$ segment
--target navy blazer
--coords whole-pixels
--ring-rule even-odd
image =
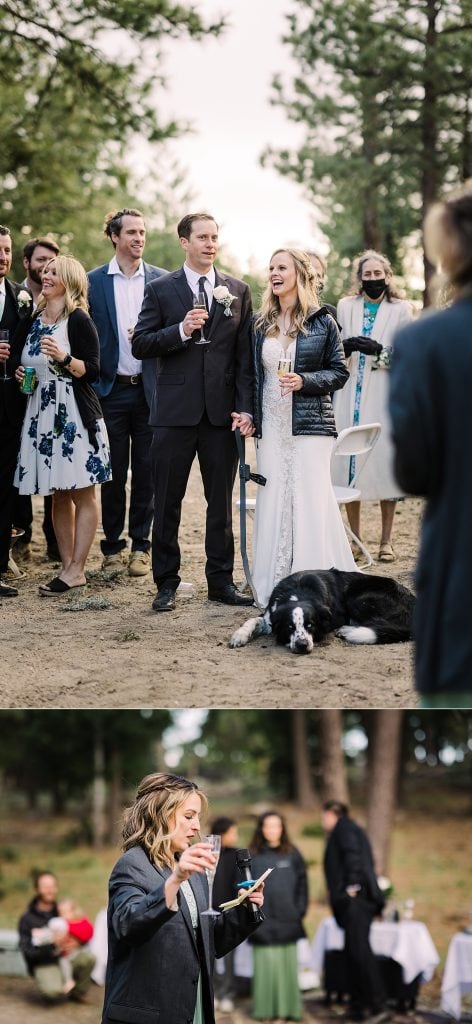
[[[89,272],[88,276],[90,313],[98,332],[100,343],[100,378],[94,386],[99,397],[106,397],[110,392],[115,381],[119,356],[119,337],[114,294],[113,275],[108,274],[109,262]],[[155,385],[155,361],[143,363],[143,384],[147,402],[150,407]],[[149,281],[167,274],[167,271],[144,262],[145,288]]]
[[[124,853],[112,870],[109,886],[108,927],[108,956],[102,1024],[192,1024],[195,1009],[198,979],[201,973],[204,1016],[206,1024],[214,1024],[212,977],[215,956],[223,956],[251,934],[265,918],[259,910],[255,916],[245,903],[216,917],[201,916],[208,905],[208,886],[205,876],[194,874],[189,878],[199,913],[199,930],[195,936],[186,900],[178,893],[178,911],[169,910],[165,903],[164,884],[171,870],[154,866],[143,849],[137,846]]]
[[[252,413],[253,391],[250,338],[251,296],[247,284],[215,269],[215,286],[226,286],[233,297],[229,316],[225,315],[224,306],[213,299],[205,332],[210,341],[208,345],[196,346],[191,339],[182,340],[179,325],[192,305],[193,295],[186,278],[184,268],[146,286],[143,305],[133,337],[132,350],[135,357],[145,361],[157,357],[156,387],[151,408],[150,423],[152,427],[179,426],[193,426],[199,423],[205,410],[212,425],[231,427],[231,411]]]

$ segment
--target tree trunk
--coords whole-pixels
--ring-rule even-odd
[[[110,842],[114,845],[119,843],[121,832],[122,802],[122,763],[121,750],[115,747],[111,750],[110,759],[110,779],[108,809],[109,824],[108,829],[108,837]]]
[[[295,802],[300,808],[311,810],[317,808],[317,800],[313,786],[307,739],[306,710],[292,710],[291,715],[294,772],[295,780]]]
[[[373,850],[376,870],[379,874],[388,874],[390,839],[396,805],[400,758],[403,710],[384,710],[375,711],[369,786],[368,790],[367,829]]]
[[[438,0],[427,0],[426,11],[428,21],[425,42],[424,77],[424,92],[422,110],[422,209],[423,225],[427,213],[430,207],[438,198],[438,138],[439,130],[437,106],[437,86],[438,74],[436,54],[438,32],[436,24],[439,11],[439,6]],[[424,303],[426,307],[429,303],[428,286],[435,269],[424,252],[424,270],[425,282]]]
[[[347,780],[344,755],[342,744],[343,726],[341,710],[329,709],[319,711],[320,719],[320,751],[321,791],[323,800],[335,799],[347,804],[348,800]]]
[[[105,766],[105,755],[102,731],[100,726],[97,722],[95,729],[94,736],[94,776],[92,786],[92,819],[93,845],[97,850],[104,846],[106,835],[106,786],[104,774]]]

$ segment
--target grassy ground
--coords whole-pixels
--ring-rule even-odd
[[[427,924],[441,959],[441,965],[433,981],[422,987],[422,998],[431,1006],[438,1004],[441,974],[448,945],[453,934],[470,921],[469,915],[472,911],[472,896],[470,882],[470,850],[472,846],[472,819],[464,814],[459,800],[446,811],[424,813],[421,809],[398,813],[392,839],[390,875],[394,885],[394,898],[400,909],[406,898],[415,899],[415,916]],[[31,895],[31,872],[37,868],[53,870],[59,878],[61,894],[73,896],[92,919],[107,902],[107,879],[118,852],[114,847],[96,852],[87,846],[69,846],[73,823],[69,820],[43,818],[31,821],[19,815],[3,821],[3,838],[0,850],[0,928],[13,928]],[[329,912],[325,899],[322,865],[324,841],[321,835],[303,835],[304,827],[313,825],[314,817],[287,807],[282,809],[286,815],[291,836],[302,851],[309,866],[310,888],[310,904],[306,922],[308,937],[312,938],[321,919]],[[249,809],[231,809],[242,823],[240,830],[240,846],[248,842],[250,825],[244,826],[244,815]]]

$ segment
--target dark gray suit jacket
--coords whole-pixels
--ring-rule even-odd
[[[109,886],[108,929],[109,945],[103,1016],[103,1024],[122,1022],[129,1024],[192,1024],[194,1014],[199,973],[202,978],[204,1017],[206,1024],[214,1023],[212,977],[214,958],[225,955],[259,926],[259,922],[245,904],[218,917],[200,916],[199,938],[196,942],[186,900],[179,893],[179,910],[175,912],[166,907],[163,884],[171,871],[154,867],[141,847],[134,847],[123,855],[112,870]],[[205,877],[195,874],[190,881],[200,915],[208,905],[208,888]]]
[[[403,490],[426,498],[416,579],[418,598],[415,613],[415,632],[416,688],[427,694],[462,691],[470,693],[472,682],[472,632],[470,626],[470,579],[472,567],[472,462],[469,446],[472,429],[472,299],[470,295],[454,302],[450,307],[438,312],[428,312],[396,335],[391,374],[390,412],[392,421],[396,476]]]
[[[213,426],[231,426],[231,411],[252,413],[253,395],[253,378],[250,339],[251,298],[248,285],[217,270],[215,286],[224,285],[235,298],[231,306],[231,316],[225,316],[223,305],[213,300],[205,332],[210,341],[208,345],[196,346],[192,340],[181,340],[179,325],[192,307],[193,295],[187,282],[184,270],[180,269],[147,284],[140,316],[133,337],[132,351],[136,358],[144,360],[157,356],[156,387],[150,415],[150,426],[193,426],[199,423],[205,410]]]

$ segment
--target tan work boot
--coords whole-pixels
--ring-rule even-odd
[[[134,550],[130,552],[128,567],[129,575],[136,577],[143,576],[149,573],[151,568],[151,560],[149,551]]]
[[[124,571],[127,563],[127,556],[126,551],[122,550],[123,551],[104,556],[101,567],[102,571],[111,570],[119,570]]]

